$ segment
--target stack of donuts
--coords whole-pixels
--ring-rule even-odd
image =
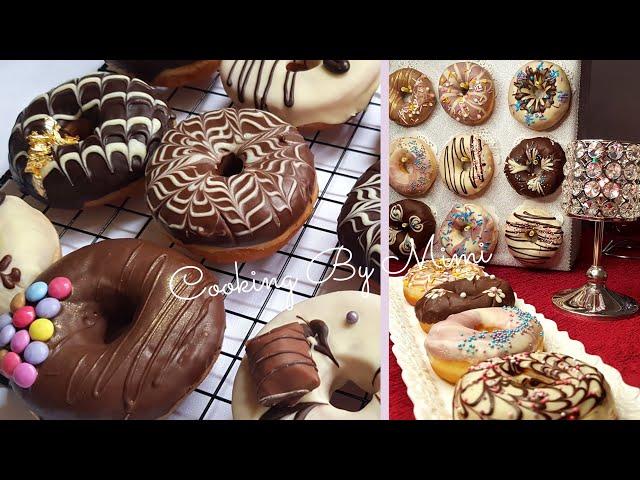
[[[390,205],[390,250],[399,260],[421,256],[433,236],[433,246],[442,248],[448,257],[469,257],[487,262],[491,259],[499,242],[504,242],[513,258],[523,266],[546,267],[556,265],[553,260],[563,244],[562,216],[553,214],[545,204],[535,199],[555,197],[564,178],[563,170],[566,160],[563,148],[551,138],[539,136],[524,139],[516,144],[504,161],[504,171],[499,173],[491,144],[493,140],[475,127],[488,124],[495,113],[496,96],[502,92],[486,67],[464,60],[450,65],[434,80],[414,68],[402,68],[391,73],[389,80],[389,118],[402,127],[414,127],[410,134],[392,139],[389,151],[389,180],[391,188],[405,199]],[[571,86],[565,72],[559,65],[545,61],[531,61],[519,68],[504,90],[512,117],[526,129],[538,132],[554,128],[568,116],[571,99]],[[491,202],[485,200],[488,188],[494,192],[507,184],[524,199],[506,218],[498,218]],[[432,114],[439,104],[459,131],[441,146],[433,144],[425,132],[431,127],[438,128]],[[434,212],[429,196],[433,185],[439,181],[457,198],[449,210]],[[415,214],[420,220],[418,230],[412,228],[409,219]],[[503,174],[508,182],[497,183],[491,179]],[[405,215],[398,218],[400,202]]]
[[[610,389],[602,374],[592,366],[566,355],[545,351],[543,327],[538,317],[516,306],[516,294],[506,281],[486,273],[476,264],[443,259],[420,262],[408,271],[403,280],[405,298],[413,306],[419,325],[425,333],[424,343],[431,370],[444,381],[455,386],[453,404],[453,419],[616,419],[616,410]]]
[[[193,254],[220,263],[246,262],[266,258],[281,249],[312,215],[319,193],[313,153],[298,128],[327,129],[345,122],[366,109],[379,84],[379,62],[355,60],[164,60],[107,60],[107,70],[65,82],[34,98],[18,115],[8,143],[11,175],[22,192],[53,208],[86,209],[120,201],[141,191],[152,215],[172,241]],[[106,240],[61,256],[58,234],[46,217],[17,197],[0,193],[0,371],[34,414],[43,419],[157,419],[167,417],[206,377],[219,356],[226,323],[222,295],[200,295],[218,289],[218,279],[207,269],[174,250],[136,239]],[[376,162],[355,183],[335,223],[341,244],[352,251],[352,262],[380,276],[380,166]],[[380,316],[369,301],[358,305],[361,314],[368,314],[365,327],[352,327],[358,316],[355,308],[327,340],[327,332],[313,333],[310,344],[321,340],[339,352],[343,345],[370,343],[366,373],[358,359],[346,360],[340,378],[365,378],[371,395],[379,390],[377,338],[363,340],[359,332]],[[177,124],[162,87],[211,84],[218,69],[222,84],[235,106],[192,116]],[[333,380],[320,373],[327,401],[332,392]],[[379,417],[379,402],[369,407],[369,417]],[[257,399],[245,397],[237,402],[251,403]]]

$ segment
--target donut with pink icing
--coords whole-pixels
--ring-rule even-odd
[[[389,184],[397,192],[408,197],[423,196],[429,189],[435,180],[437,168],[437,160],[430,146],[420,139],[412,137],[394,139],[390,144],[389,155]]]
[[[446,217],[440,229],[441,242],[447,254],[451,257],[464,255],[469,256],[473,255],[475,260],[479,260],[482,255],[484,261],[488,261],[487,256],[494,251],[498,237],[498,225],[490,214],[480,206],[473,204],[458,204],[454,205]]]
[[[536,316],[515,307],[506,306],[501,308],[497,307],[474,309],[452,315],[445,320],[432,326],[425,340],[425,346],[432,368],[437,375],[451,383],[456,383],[467,371],[471,366],[495,357],[503,357],[525,352],[529,353],[543,349],[543,331],[542,326]]]

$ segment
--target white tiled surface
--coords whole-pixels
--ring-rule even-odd
[[[261,327],[284,309],[292,296],[295,304],[321,292],[359,288],[360,282],[329,282],[321,287],[309,281],[306,274],[319,279],[325,275],[325,265],[310,261],[321,252],[337,246],[336,223],[342,203],[358,177],[379,158],[379,132],[380,95],[376,94],[364,115],[360,114],[345,124],[320,132],[302,132],[315,156],[320,192],[313,217],[287,245],[271,257],[239,266],[241,278],[258,281],[266,277],[295,278],[298,282],[292,295],[285,289],[268,288],[259,292],[243,293],[234,292],[226,297],[227,326],[221,354],[210,374],[194,393],[181,404],[173,417],[179,419],[231,419],[231,395],[234,376],[244,353],[244,343],[258,333]],[[174,248],[194,257],[170,242],[156,223],[151,220],[143,196],[138,196],[117,205],[109,205],[86,211],[70,211],[50,209],[31,198],[24,198],[48,216],[60,233],[63,254],[94,242],[112,238],[136,237]],[[162,91],[180,121],[192,114],[230,106],[230,100],[226,97],[218,76],[210,84]],[[24,88],[15,106],[16,114],[36,95],[71,77],[83,75],[101,66],[101,62],[57,63],[40,67],[47,80],[29,81],[29,75],[33,75],[37,65],[29,65],[19,78],[25,79]],[[222,284],[235,279],[234,265],[215,265],[196,258],[215,272]],[[11,118],[1,142],[4,153],[0,174],[6,171],[6,144],[15,116]],[[11,180],[3,188],[7,193],[21,195]],[[327,254],[318,258],[318,262],[333,263]],[[357,407],[361,401],[344,397]],[[0,76],[9,68],[0,63]],[[55,72],[55,80],[46,73],[47,69]],[[19,65],[11,65],[11,69],[19,71]]]

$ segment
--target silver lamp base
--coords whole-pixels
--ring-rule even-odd
[[[574,314],[602,318],[618,318],[634,314],[638,311],[639,305],[633,298],[613,291],[600,284],[588,282],[584,286],[574,289],[569,289],[558,292],[552,298],[553,303],[556,307]]]

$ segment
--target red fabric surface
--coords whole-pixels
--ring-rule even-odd
[[[605,363],[617,369],[622,375],[625,382],[633,386],[640,387],[640,315],[618,320],[595,320],[568,314],[554,307],[551,300],[553,294],[562,289],[578,287],[586,283],[585,273],[592,260],[593,231],[588,223],[583,230],[581,241],[582,246],[578,260],[570,272],[545,271],[510,267],[487,266],[486,271],[509,282],[518,296],[534,306],[538,312],[557,323],[558,329],[567,331],[570,337],[583,343],[588,353],[600,356]],[[603,264],[609,275],[607,286],[616,291],[640,300],[640,283],[637,278],[640,273],[640,260],[625,259],[603,256]],[[393,420],[414,419],[412,402],[407,395],[406,387],[401,377],[401,370],[389,345],[389,418]],[[611,236],[611,232],[605,232],[605,246]]]

